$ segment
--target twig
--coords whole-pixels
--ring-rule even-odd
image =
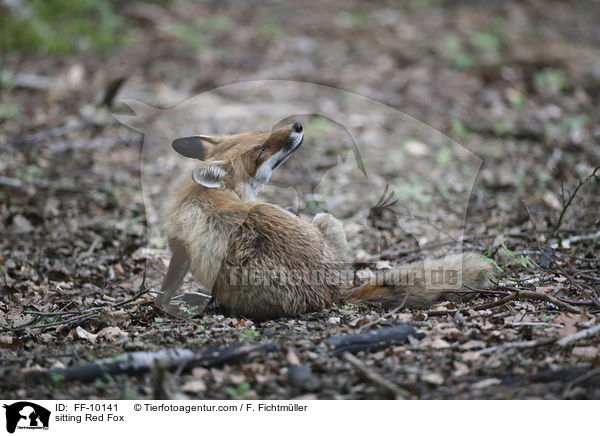
[[[523,200],[523,203],[529,216],[532,227],[533,232],[540,255],[548,260],[547,266],[550,266],[555,257],[554,250],[552,249],[553,258],[548,256],[547,251],[543,249],[543,245],[541,241],[537,232],[537,228],[535,219],[528,206],[525,200]]]
[[[79,122],[58,127],[48,129],[28,136],[24,138],[19,139],[15,139],[14,144],[21,145],[34,143],[57,137],[62,136],[74,131],[83,129],[93,124],[89,121],[85,120]]]
[[[564,392],[563,399],[569,397],[572,390],[575,386],[583,382],[596,377],[600,375],[600,367],[598,367],[585,372],[581,375],[570,382]]]
[[[584,287],[561,267],[557,265],[557,271],[551,271],[561,275],[562,275],[575,287],[586,295],[593,303],[596,307],[600,308],[600,300],[595,296],[593,292],[589,290]]]
[[[519,349],[534,348],[539,346],[546,345],[550,344],[556,341],[556,338],[545,338],[535,340],[514,342],[504,343],[499,345],[486,348],[479,351],[479,353],[484,355],[492,353],[496,351],[502,351],[510,349]]]
[[[349,363],[369,380],[374,383],[386,389],[394,394],[396,399],[405,399],[410,398],[410,393],[392,382],[384,378],[369,368],[359,359],[350,353],[348,352],[343,352],[342,358]]]
[[[600,230],[590,234],[579,235],[575,235],[565,239],[561,240],[562,244],[566,243],[570,244],[574,242],[578,242],[582,240],[595,239],[596,239],[600,238]],[[557,243],[553,243],[550,248],[555,248],[553,249],[559,248],[559,244]]]
[[[484,310],[504,305],[511,301],[515,300],[517,298],[517,294],[512,294],[508,296],[494,302],[489,303],[477,306],[474,307],[475,310]]]
[[[576,187],[569,196],[569,197],[565,202],[564,196],[560,196],[563,203],[563,208],[555,225],[553,231],[553,233],[558,230],[562,222],[564,216],[566,212],[573,200],[577,194],[578,190],[597,174],[596,173],[600,168],[600,166],[596,166],[590,175],[583,179],[580,179]]]
[[[111,306],[114,307],[118,307],[123,306],[131,302],[148,293],[153,289],[149,288],[148,289],[144,289],[136,294],[132,297],[121,302],[115,303]]]
[[[597,325],[568,336],[566,336],[557,341],[557,344],[562,347],[566,347],[574,342],[593,336],[600,333],[600,324]]]
[[[175,371],[175,375],[179,375],[196,367],[214,367],[241,361],[248,361],[259,353],[278,352],[284,348],[280,342],[251,344],[243,343],[219,347],[213,346],[206,346],[197,350],[183,349],[169,349],[150,352],[142,351],[131,352],[108,358],[100,359],[90,363],[41,372],[39,376],[52,378],[59,377],[66,381],[78,380],[89,381],[109,375],[139,375],[150,371],[156,361],[161,360],[165,361],[168,368]],[[338,357],[347,353],[362,351],[368,352],[406,343],[409,336],[420,339],[425,335],[418,332],[412,327],[405,325],[399,325],[392,327],[375,330],[364,334],[352,335],[331,336],[315,348],[324,351],[333,356]]]
[[[42,329],[59,325],[68,325],[78,321],[83,321],[87,319],[91,318],[95,315],[92,313],[86,313],[86,314],[55,322],[38,325],[32,325],[40,319],[38,314],[38,319],[18,326],[6,327],[0,328],[0,331],[18,331],[22,330],[26,328],[37,329]]]
[[[558,307],[572,313],[579,313],[577,314],[584,312],[579,308],[575,307],[554,297],[534,291],[522,290],[504,285],[503,288],[513,292],[515,292],[513,300],[514,299],[522,298],[535,301],[544,301],[553,304]]]
[[[14,178],[8,177],[0,176],[0,185],[8,187],[17,189],[22,188],[25,184],[22,180]]]
[[[596,306],[600,308],[600,301],[595,295],[592,291],[589,291],[580,284],[577,280],[572,277],[561,267],[557,265],[556,268],[558,271],[558,273],[564,276],[568,279],[570,283],[578,289],[586,294]],[[535,239],[539,250],[542,256],[546,256],[549,261],[553,261],[548,256],[544,250],[536,230],[536,224],[533,215],[528,207],[526,202],[523,199],[523,202],[528,213],[533,229]],[[600,169],[599,165],[594,171],[588,178],[594,176],[597,170]],[[550,248],[553,252],[554,254],[554,249]],[[549,272],[555,272],[554,270]]]
[[[377,319],[366,324],[359,328],[359,333],[362,332],[386,319],[388,317],[400,311],[404,306],[409,296],[409,292],[408,294],[407,292],[401,304],[392,310],[386,313]]]

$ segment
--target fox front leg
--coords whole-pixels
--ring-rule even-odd
[[[171,299],[176,295],[186,274],[190,268],[190,260],[186,249],[184,245],[181,241],[173,239],[168,242],[172,252],[172,255],[165,278],[161,287],[162,293],[157,296],[154,301],[157,306],[172,316],[177,316],[179,310],[178,306],[170,304]]]
[[[322,233],[327,243],[334,251],[340,261],[346,261],[349,259],[350,251],[347,241],[344,228],[342,222],[329,213],[317,213],[313,219],[312,222]]]

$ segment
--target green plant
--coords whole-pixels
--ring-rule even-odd
[[[192,48],[197,49],[205,48],[209,43],[207,36],[197,28],[196,24],[178,22],[170,25],[169,33],[176,38],[180,40]]]
[[[0,16],[0,26],[4,47],[8,51],[24,51],[33,52],[44,51],[55,54],[69,53],[80,50],[95,49],[101,50],[111,48],[124,43],[126,39],[127,22],[125,18],[114,11],[111,2],[107,0],[80,0],[76,2],[68,0],[31,0],[25,13],[18,17],[14,14],[4,14]]]
[[[570,89],[571,85],[570,83],[562,71],[552,68],[546,68],[536,73],[534,77],[534,86],[539,93],[548,94],[557,94],[563,91]]]
[[[493,130],[495,135],[501,137],[508,135],[510,132],[510,128],[504,121],[500,120],[495,122]]]
[[[465,70],[471,68],[476,65],[476,59],[466,51],[460,39],[455,36],[450,36],[446,38],[444,47],[447,58],[452,66],[460,70]]]
[[[450,147],[444,146],[439,149],[436,154],[436,160],[439,167],[445,168],[449,166],[452,161],[452,151]]]
[[[257,331],[253,329],[248,328],[238,331],[238,335],[240,339],[244,342],[249,342],[260,337],[260,333]]]
[[[479,260],[487,262],[491,264],[496,268],[496,272],[500,274],[504,273],[504,269],[494,260],[490,258],[484,257],[477,259]]]
[[[486,30],[480,30],[475,32],[471,36],[471,43],[477,48],[482,51],[490,53],[496,54],[500,52],[501,44],[500,38],[494,33],[490,31]]]
[[[468,138],[468,137],[470,133],[466,126],[462,123],[462,121],[457,119],[453,119],[451,125],[452,130],[454,137],[460,141],[465,140]]]
[[[237,400],[244,400],[249,399],[247,395],[251,388],[249,382],[243,382],[235,387],[228,386],[225,390],[226,394],[232,399]]]

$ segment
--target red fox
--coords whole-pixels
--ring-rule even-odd
[[[425,307],[443,298],[450,291],[463,288],[464,284],[475,287],[483,285],[492,265],[478,259],[478,255],[471,253],[452,255],[436,260],[426,260],[382,272],[369,282],[351,289],[344,273],[349,251],[342,222],[327,213],[316,214],[311,224],[277,205],[255,201],[255,197],[271,176],[303,143],[303,126],[297,122],[268,133],[254,131],[228,136],[195,136],[176,139],[172,144],[173,148],[184,156],[202,161],[169,201],[164,218],[166,232],[172,255],[162,287],[162,292],[156,299],[157,305],[173,315],[177,308],[169,303],[177,291],[186,273],[190,270],[195,280],[211,293],[215,302],[229,312],[258,320],[286,317],[321,310],[339,302],[350,301],[382,304],[386,306]],[[440,271],[454,273],[446,287],[437,285],[431,277]]]

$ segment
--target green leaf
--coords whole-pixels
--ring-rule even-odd
[[[504,254],[512,259],[513,258],[516,256],[515,252],[508,249],[504,243],[502,243],[501,246],[504,252]]]
[[[501,274],[504,272],[503,268],[496,262],[492,259],[484,257],[476,259],[479,260],[484,261],[490,263],[495,267],[497,272]]]

